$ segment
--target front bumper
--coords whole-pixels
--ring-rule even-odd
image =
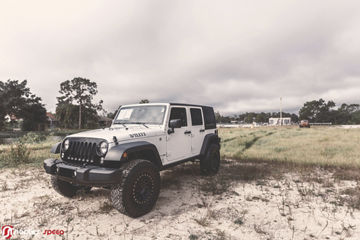
[[[47,173],[56,176],[60,179],[75,184],[81,185],[100,186],[104,186],[119,183],[122,172],[122,170],[117,168],[106,168],[98,166],[90,165],[83,166],[79,165],[75,165],[66,163],[61,160],[57,159],[45,159],[44,162],[44,168]]]

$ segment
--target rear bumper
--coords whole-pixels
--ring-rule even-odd
[[[112,168],[107,168],[91,165],[84,166],[72,165],[66,163],[58,159],[45,159],[44,162],[44,168],[47,173],[56,176],[60,179],[74,184],[94,186],[104,186],[119,183],[122,172],[122,169]]]

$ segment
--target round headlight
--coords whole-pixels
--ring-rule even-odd
[[[99,147],[99,152],[101,155],[102,156],[103,156],[107,153],[108,149],[108,143],[106,142],[101,142],[100,146]]]
[[[67,139],[66,139],[63,144],[63,147],[66,152],[68,150],[70,145],[70,141]]]

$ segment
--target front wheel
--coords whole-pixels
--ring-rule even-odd
[[[123,174],[121,178],[120,183],[112,188],[110,196],[113,206],[120,212],[134,218],[144,215],[152,210],[158,198],[160,190],[160,176],[159,171],[155,165],[149,161],[145,160],[133,160],[126,164],[122,172]]]
[[[216,174],[219,170],[220,166],[220,149],[218,145],[214,144],[210,145],[206,154],[205,157],[201,158],[200,161],[200,169],[203,174],[208,175],[212,175]]]

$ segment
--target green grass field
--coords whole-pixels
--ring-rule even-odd
[[[360,167],[360,129],[345,129],[333,127],[315,127],[308,129],[301,129],[297,127],[263,127],[261,128],[226,128],[220,129],[219,134],[222,139],[222,143],[221,156],[227,158],[232,158],[247,161],[271,161],[291,163],[302,165],[311,165],[343,167]]]
[[[236,159],[240,161],[270,161],[303,165],[332,166],[337,167],[360,168],[360,129],[344,129],[333,127],[315,127],[308,129],[302,129],[295,127],[264,127],[260,128],[225,128],[219,129],[219,134],[221,138],[221,154],[223,158],[229,158]],[[38,143],[26,143],[25,145],[29,152],[28,160],[24,161],[27,164],[41,166],[44,159],[57,156],[50,154],[50,150],[53,144],[59,140],[49,135],[45,140]],[[13,167],[19,165],[12,159],[15,154],[10,154],[11,150],[11,146],[2,144],[0,147],[0,167]]]

